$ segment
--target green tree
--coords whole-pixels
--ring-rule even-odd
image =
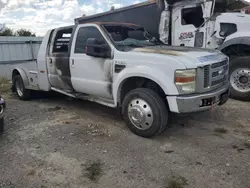
[[[26,29],[20,29],[16,31],[16,35],[19,36],[35,36],[35,34],[30,31]]]
[[[11,29],[9,28],[5,28],[3,32],[1,34],[0,32],[0,36],[15,36],[15,32]]]

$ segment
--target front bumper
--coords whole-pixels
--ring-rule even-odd
[[[229,97],[229,83],[222,88],[220,88],[216,90],[201,94],[190,95],[182,96],[167,96],[167,98],[169,105],[170,111],[176,113],[186,113],[199,112],[208,110],[212,108],[216,105],[222,105],[226,103]]]

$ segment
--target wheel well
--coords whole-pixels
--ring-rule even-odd
[[[223,53],[232,58],[242,56],[249,56],[250,54],[250,45],[240,44],[235,44],[231,45],[221,50]]]
[[[120,97],[117,99],[120,99],[120,104],[121,104],[123,100],[127,93],[134,89],[139,88],[147,88],[151,89],[157,93],[160,94],[158,95],[164,99],[166,95],[162,88],[155,82],[152,80],[146,78],[140,77],[131,77],[129,78],[128,78],[124,81],[123,82],[120,91]]]
[[[14,78],[14,77],[21,74],[19,72],[16,68],[14,71],[13,69],[12,76],[12,82]]]

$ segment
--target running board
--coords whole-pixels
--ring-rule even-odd
[[[66,95],[70,97],[77,98],[75,95],[64,91],[53,87],[51,87],[51,90],[55,91],[62,94]]]
[[[112,100],[101,98],[93,96],[87,95],[76,93],[75,94],[69,93],[63,90],[58,89],[53,87],[51,87],[51,91],[52,90],[59,93],[66,95],[70,97],[76,98],[89,101],[98,103],[109,107],[116,108],[117,106],[113,103],[114,101]]]
[[[110,107],[115,108],[116,106],[113,101],[114,100],[111,100],[107,99],[94,96],[88,95],[76,94],[76,97],[83,100],[86,100],[97,103]]]

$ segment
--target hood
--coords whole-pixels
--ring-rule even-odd
[[[234,24],[236,25],[236,29],[237,29],[236,33],[245,32],[249,32],[250,30],[250,16],[249,14],[239,13],[231,12],[233,13],[223,13],[219,15],[216,19],[216,23],[217,21],[219,26],[220,23],[225,23]]]
[[[220,52],[221,51],[205,49],[188,47],[177,47],[162,45],[160,46],[153,46],[133,49],[134,52],[148,53],[152,53],[171,56],[182,62],[185,66],[187,68],[191,68],[202,67],[208,64],[220,61],[226,58],[228,58]]]
[[[247,24],[246,23],[250,24],[250,16],[249,14],[234,12],[228,12],[226,13],[221,13],[221,14],[217,16],[216,20],[220,22],[233,23],[238,24],[243,23]]]

